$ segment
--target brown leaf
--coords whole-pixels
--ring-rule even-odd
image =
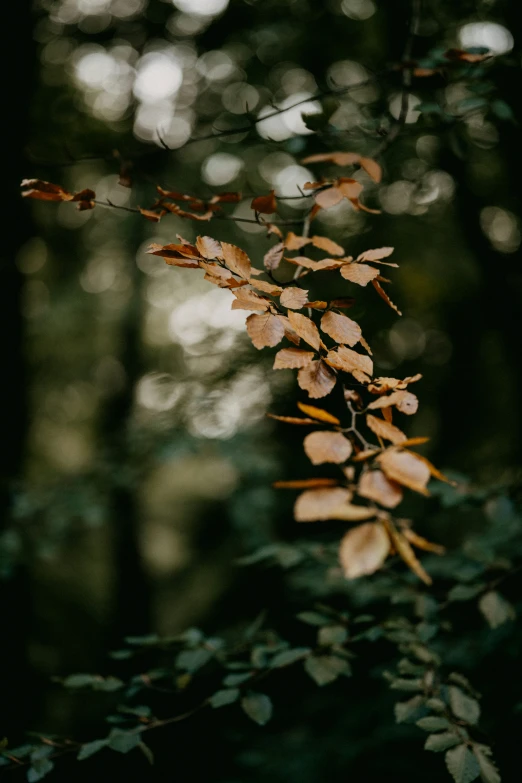
[[[359,164],[366,172],[374,182],[379,183],[382,178],[382,169],[380,165],[374,159],[366,157],[360,157]]]
[[[166,213],[166,211],[164,210],[157,211],[139,208],[141,215],[151,222],[159,222]]]
[[[313,300],[315,301],[307,302],[305,303],[305,307],[311,308],[312,309],[325,310],[328,306],[328,302],[321,300]]]
[[[320,271],[338,268],[343,266],[344,262],[343,260],[335,259],[323,259],[320,261],[315,261],[303,256],[297,256],[293,257],[285,257],[285,260],[295,265],[304,267],[313,271]]]
[[[381,298],[394,310],[399,314],[397,315],[402,315],[402,312],[398,308],[392,301],[385,290],[382,287],[379,282],[375,278],[371,281],[373,286]]]
[[[361,156],[357,153],[349,152],[333,152],[329,153],[325,153],[315,154],[302,159],[302,163],[308,163],[331,162],[339,166],[343,166],[352,165],[359,162]]]
[[[231,291],[236,298],[232,303],[232,310],[240,309],[245,310],[249,310],[259,312],[263,312],[267,310],[271,304],[270,300],[260,296],[250,289],[241,287],[241,288]]]
[[[254,345],[257,349],[261,349],[265,347],[272,347],[278,344],[284,336],[284,326],[280,319],[270,313],[266,313],[261,315],[252,314],[246,320],[247,331]]]
[[[442,555],[445,553],[445,547],[431,542],[419,535],[409,528],[404,528],[402,532],[405,538],[416,547],[420,549]]]
[[[37,179],[25,179],[21,181],[22,197],[50,201],[69,201],[73,199],[73,194],[58,185]]]
[[[281,261],[283,257],[284,247],[282,242],[279,242],[271,248],[264,256],[263,262],[266,269],[272,271],[278,268]]]
[[[179,251],[180,245],[169,244],[171,245],[162,246],[156,243],[152,243],[147,251],[148,254],[156,255],[162,257],[166,263],[170,265],[191,268],[199,268],[200,262],[194,258],[189,258],[183,255]]]
[[[199,262],[199,266],[206,271],[205,279],[222,288],[229,288],[234,287],[238,283],[229,270],[216,263],[202,261]]]
[[[288,416],[283,416],[269,413],[266,415],[270,418],[290,424],[297,425],[315,425],[317,424],[316,420],[309,418],[294,417]]]
[[[345,252],[343,248],[332,240],[326,237],[318,236],[312,236],[311,241],[314,247],[326,251],[329,255],[338,256],[343,256]]]
[[[242,250],[236,246],[225,242],[221,243],[223,257],[226,265],[233,273],[247,280],[251,277],[252,269],[250,260],[247,254]]]
[[[389,479],[420,493],[424,495],[430,495],[426,487],[430,477],[430,470],[421,459],[411,452],[401,451],[391,448],[379,455],[377,459],[382,469]]]
[[[321,329],[333,339],[337,342],[353,346],[358,342],[361,336],[361,330],[358,324],[354,321],[346,316],[329,311],[322,316],[321,323]]]
[[[336,486],[340,482],[336,479],[330,478],[318,478],[303,479],[299,480],[276,481],[271,485],[275,488],[298,489],[330,487]]]
[[[300,338],[298,334],[293,329],[287,316],[279,315],[277,316],[283,325],[284,329],[284,336],[290,341],[299,347],[300,342]]]
[[[362,346],[368,353],[372,357],[373,353],[370,346],[363,336],[361,334],[359,341]]]
[[[337,515],[342,508],[348,503],[351,498],[352,494],[348,489],[340,487],[333,488],[315,489],[310,489],[302,493],[296,500],[294,507],[294,516],[297,522],[322,521],[330,519],[338,519]]]
[[[406,389],[410,383],[416,382],[422,378],[422,375],[419,373],[413,376],[409,377],[402,380],[389,377],[379,377],[374,379],[368,387],[369,391],[375,394],[380,394],[385,393],[393,389],[402,390]]]
[[[448,59],[466,62],[474,64],[475,63],[482,62],[483,60],[491,58],[491,53],[480,53],[480,54],[469,52],[465,50],[454,48],[447,50],[443,55]]]
[[[268,194],[255,197],[251,203],[251,208],[258,213],[269,214],[276,212],[277,208],[277,202],[274,193],[274,189]]]
[[[437,468],[424,456],[413,452],[407,452],[414,454],[415,457],[423,462],[428,468],[432,477],[433,477],[452,486],[457,486],[457,482],[450,479],[446,476]]]
[[[381,523],[365,523],[349,530],[340,542],[339,557],[344,574],[347,579],[353,579],[365,575],[371,574],[381,568],[390,551],[390,540],[388,534]]]
[[[292,232],[289,232],[284,242],[284,246],[287,250],[292,251],[300,250],[303,247],[311,243],[312,240],[310,238],[296,235]]]
[[[379,270],[374,267],[364,264],[353,262],[342,266],[340,271],[343,278],[361,286],[365,286],[376,277],[379,275]]]
[[[338,187],[330,187],[328,188],[317,192],[314,196],[315,201],[318,206],[325,210],[334,206],[342,201],[344,197],[344,195]]]
[[[368,406],[369,409],[379,409],[391,406],[396,406],[399,411],[407,415],[412,415],[418,410],[418,398],[413,393],[403,390],[392,392],[392,394],[386,396],[382,396],[377,399],[372,401]]]
[[[363,383],[368,382],[373,371],[373,363],[370,357],[360,354],[350,349],[343,345],[338,348],[328,352],[326,361],[335,368],[352,374],[358,380]]]
[[[337,181],[337,188],[346,199],[350,200],[358,198],[363,189],[362,184],[356,180],[349,178],[339,178]]]
[[[348,309],[352,307],[355,303],[355,298],[351,297],[344,297],[342,298],[338,298],[330,301],[330,305],[332,308],[343,309]]]
[[[416,437],[409,438],[401,444],[402,448],[413,446],[421,445],[429,441],[430,437],[418,436]]]
[[[210,203],[237,203],[241,201],[242,197],[242,192],[222,192],[217,194],[216,194],[211,198]]]
[[[293,286],[285,288],[280,298],[281,305],[287,308],[298,310],[302,308],[308,299],[308,291]]]
[[[283,236],[282,232],[278,225],[270,223],[265,223],[265,225],[267,229],[267,236],[270,236],[271,234],[275,234],[278,238],[282,240]]]
[[[313,352],[295,348],[283,348],[277,352],[274,362],[273,369],[298,369],[309,366],[315,356]]]
[[[393,252],[395,248],[389,247],[380,247],[382,248],[373,249],[365,251],[357,257],[357,262],[374,262],[390,256]]]
[[[387,508],[395,508],[401,501],[403,497],[403,493],[401,488],[397,483],[390,481],[382,471],[378,470],[364,471],[360,476],[357,491],[360,496],[376,502]]]
[[[379,437],[390,441],[394,444],[398,444],[406,440],[406,435],[398,428],[389,422],[367,413],[366,422],[369,429]]]
[[[186,218],[198,221],[209,221],[213,216],[212,210],[209,210],[203,214],[200,215],[184,210],[176,204],[161,201],[161,203],[164,208],[170,212],[179,216],[183,218]],[[191,206],[193,205],[191,202]]]
[[[298,402],[297,404],[300,410],[304,413],[320,421],[327,423],[336,425],[340,425],[340,420],[328,412],[320,408]]]
[[[319,332],[316,326],[310,318],[301,314],[290,311],[288,313],[288,318],[291,326],[299,336],[316,350],[319,350],[321,346],[321,341]]]
[[[390,534],[394,548],[399,555],[414,573],[424,582],[429,585],[432,583],[432,579],[423,568],[416,556],[410,544],[403,534],[396,530],[394,526],[388,523],[387,528]]]
[[[329,463],[341,464],[349,458],[352,452],[352,444],[345,436],[338,432],[316,431],[306,436],[303,443],[306,454],[314,465]]]
[[[216,240],[207,236],[198,236],[196,242],[196,246],[201,256],[209,260],[211,259],[222,258],[222,253],[221,244]]]
[[[310,397],[316,399],[326,396],[331,392],[335,385],[337,379],[335,373],[321,360],[313,361],[305,368],[299,370],[297,378],[299,386],[303,389],[307,391]]]
[[[272,295],[279,295],[283,291],[282,287],[268,282],[254,279],[252,278],[248,281],[252,287],[265,293]]]

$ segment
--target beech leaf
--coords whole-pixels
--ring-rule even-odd
[[[382,471],[377,470],[363,472],[359,480],[357,492],[360,496],[374,501],[387,508],[395,508],[401,501],[403,497],[403,493],[401,488],[395,481],[390,481]]]
[[[246,321],[246,327],[253,344],[257,349],[261,349],[265,347],[272,347],[278,344],[284,336],[284,325],[278,317],[270,313],[266,313],[261,315],[254,314],[249,316]]]
[[[286,287],[280,297],[281,305],[288,308],[298,310],[304,306],[308,299],[308,291],[295,287]]]
[[[480,775],[480,769],[478,761],[466,745],[462,744],[447,751],[445,755],[445,760],[448,770],[456,783],[471,783]]]
[[[379,275],[379,270],[369,265],[352,262],[342,266],[340,272],[344,279],[364,287],[371,281]]]
[[[288,313],[288,317],[290,324],[297,334],[307,343],[312,346],[315,350],[319,350],[321,346],[321,340],[319,332],[316,326],[310,318],[301,314],[290,311]]]
[[[311,433],[304,438],[304,449],[306,454],[314,465],[329,463],[341,464],[349,458],[352,452],[352,444],[343,434],[338,432],[317,431]]]
[[[391,441],[394,445],[406,441],[406,435],[398,428],[392,424],[384,420],[369,414],[366,417],[366,423],[370,430],[380,438]]]
[[[382,566],[390,551],[390,543],[389,536],[381,523],[365,523],[348,531],[341,541],[339,552],[339,558],[346,579],[353,579],[365,575],[372,574]]]
[[[369,357],[358,353],[350,349],[343,345],[338,348],[327,353],[327,362],[335,368],[352,374],[355,378],[361,382],[368,382],[373,371],[373,362]]]
[[[337,379],[335,374],[323,360],[315,360],[299,371],[297,376],[299,386],[307,392],[311,398],[316,399],[326,396],[331,392],[335,385]]]
[[[283,243],[279,242],[271,248],[265,255],[263,261],[264,265],[267,270],[272,271],[278,268],[281,261],[283,257],[284,249]]]
[[[307,367],[312,361],[314,356],[313,352],[295,348],[283,348],[277,352],[274,362],[273,369],[297,369]]]
[[[430,477],[430,473],[425,463],[414,454],[410,452],[400,451],[393,449],[388,449],[376,458],[382,469],[389,479],[420,493],[425,495],[429,494],[426,487]]]
[[[324,251],[330,255],[337,256],[343,256],[345,251],[342,247],[329,238],[315,235],[310,239],[313,246]]]
[[[348,489],[341,487],[335,487],[331,488],[311,488],[299,495],[294,506],[294,514],[295,520],[299,522],[322,521],[338,518],[337,513],[350,501],[352,494]]]
[[[258,213],[267,214],[273,214],[277,209],[277,202],[273,190],[268,194],[255,197],[251,203],[251,208]]]
[[[346,316],[329,311],[322,316],[321,323],[321,329],[338,343],[346,344],[353,347],[360,339],[361,335],[361,330],[359,325],[354,321]]]
[[[247,254],[242,250],[236,246],[222,241],[221,245],[223,258],[227,267],[235,274],[247,280],[251,277],[251,263]]]
[[[320,408],[310,405],[305,404],[298,402],[298,406],[301,411],[306,414],[320,421],[336,425],[340,425],[340,420],[328,412]]]

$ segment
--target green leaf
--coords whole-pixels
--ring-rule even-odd
[[[229,674],[223,679],[223,683],[227,688],[236,686],[246,681],[252,677],[252,671],[247,671],[249,672],[245,672],[234,674]]]
[[[427,750],[435,752],[440,752],[445,751],[461,742],[461,738],[451,731],[439,734],[433,734],[428,737],[425,743],[424,748]]]
[[[330,625],[320,629],[318,635],[318,642],[320,646],[329,646],[337,644],[343,644],[346,640],[348,635],[345,627],[341,625]]]
[[[426,700],[426,706],[430,709],[436,712],[441,712],[445,711],[446,707],[445,703],[441,699],[435,698],[431,698]]]
[[[54,767],[54,763],[48,758],[40,758],[42,759],[37,759],[32,762],[32,766],[27,770],[27,779],[28,783],[36,783],[52,771]]]
[[[480,109],[485,107],[488,105],[488,101],[485,98],[476,96],[477,97],[472,97],[466,98],[458,102],[457,106],[459,111],[471,111]]]
[[[79,688],[89,686],[95,684],[98,678],[96,675],[79,673],[67,676],[61,683],[67,688]]]
[[[451,709],[456,718],[460,719],[471,725],[475,725],[478,721],[480,716],[480,706],[477,700],[467,695],[458,686],[449,686],[448,690]]]
[[[442,113],[442,108],[438,103],[434,102],[422,102],[415,105],[414,110],[425,114],[438,114]]]
[[[203,667],[213,656],[213,651],[201,648],[190,650],[184,650],[179,653],[176,659],[176,664],[177,668],[182,669],[190,673],[194,673]]]
[[[500,99],[495,99],[491,104],[491,108],[493,112],[499,119],[506,120],[513,120],[514,116],[513,112],[510,106],[504,101]]]
[[[141,741],[140,733],[133,730],[127,731],[120,729],[112,729],[109,735],[108,742],[108,747],[115,751],[125,754],[137,747]]]
[[[473,754],[466,745],[462,744],[447,751],[445,757],[446,765],[455,782],[456,783],[470,783],[478,777],[480,773],[480,768],[477,760]]]
[[[351,667],[347,661],[335,656],[314,656],[312,655],[305,660],[304,665],[305,670],[311,678],[315,681],[317,685],[322,686],[334,681],[341,675],[349,676],[351,673]]]
[[[77,760],[81,761],[86,759],[95,754],[101,750],[108,745],[108,739],[100,739],[84,744],[80,749],[77,755]]]
[[[234,703],[239,698],[240,692],[238,688],[229,688],[227,689],[223,689],[218,691],[211,696],[209,700],[210,704],[214,709]]]
[[[297,614],[297,618],[303,622],[313,626],[321,626],[326,625],[331,622],[331,619],[317,612],[311,611],[305,611]]]
[[[435,716],[427,716],[416,721],[416,725],[420,728],[428,732],[437,732],[450,727],[450,724],[448,720],[444,718]]]
[[[452,602],[455,601],[466,601],[475,598],[483,589],[485,586],[482,582],[481,584],[469,585],[457,585],[450,590],[448,594],[448,601]]]
[[[251,692],[241,699],[241,705],[243,710],[248,717],[259,725],[263,726],[271,719],[273,710],[272,702],[268,696],[264,694]]]
[[[286,666],[292,664],[305,657],[311,652],[310,648],[294,648],[296,649],[286,650],[275,655],[270,662],[270,668],[277,668]]]
[[[479,602],[479,608],[491,628],[494,629],[508,621],[514,619],[515,615],[513,607],[505,600],[501,594],[496,591],[489,591],[482,596]]]
[[[485,746],[473,745],[473,751],[478,762],[480,770],[480,773],[483,783],[501,783],[501,777],[494,763],[487,757],[491,753],[490,749]]]
[[[390,684],[390,688],[394,690],[400,690],[412,692],[421,691],[423,687],[422,680],[418,679],[407,679],[399,678],[393,680]]]
[[[150,747],[142,741],[138,745],[138,747],[151,765],[155,764],[154,763],[154,756],[153,752]]]
[[[424,700],[422,696],[418,695],[405,702],[400,702],[395,705],[394,710],[396,722],[401,723],[412,722],[419,714],[424,705]]]
[[[159,641],[159,636],[156,634],[147,634],[149,635],[137,636],[128,636],[124,638],[125,643],[134,646],[145,646],[154,644]]]

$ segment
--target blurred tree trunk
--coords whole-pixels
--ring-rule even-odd
[[[109,472],[108,479],[114,562],[113,614],[109,635],[113,643],[119,643],[125,634],[146,632],[150,626],[150,594],[148,581],[141,553],[140,536],[141,520],[133,457],[130,450],[129,435],[135,387],[142,373],[141,340],[142,312],[142,275],[134,260],[134,250],[142,238],[141,226],[130,227],[128,241],[132,282],[132,291],[120,321],[120,352],[118,358],[125,372],[125,381],[120,390],[109,398],[102,415],[100,434]]]
[[[6,75],[12,73],[16,62],[16,86],[4,96],[2,184],[0,191],[0,211],[5,229],[3,233],[0,254],[0,326],[3,339],[1,362],[0,407],[2,422],[2,445],[0,460],[0,530],[4,530],[10,523],[13,487],[22,474],[28,420],[24,350],[24,326],[21,310],[22,276],[15,263],[18,251],[32,231],[28,207],[21,201],[19,187],[20,179],[28,173],[24,152],[27,137],[29,98],[33,89],[35,62],[35,50],[32,39],[32,16],[30,0],[22,0],[11,7],[9,13],[9,32],[0,50],[0,71]],[[17,564],[10,578],[0,583],[0,609],[4,631],[0,654],[2,716],[6,723],[3,733],[10,737],[27,722],[30,686],[27,681],[27,641],[29,621],[29,593],[26,569]]]

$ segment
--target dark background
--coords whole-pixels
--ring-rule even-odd
[[[176,232],[193,239],[200,227],[171,215],[156,225],[119,210],[76,211],[74,206],[22,202],[19,179],[37,176],[77,190],[87,186],[121,204],[151,206],[155,183],[206,196],[215,188],[255,193],[303,184],[308,174],[295,169],[304,155],[327,149],[353,149],[371,154],[389,123],[389,105],[400,92],[400,74],[389,66],[401,59],[408,33],[410,6],[401,2],[230,2],[222,13],[206,19],[165,2],[63,1],[10,7],[1,57],[6,90],[2,124],[3,142],[1,280],[2,355],[1,540],[3,641],[0,649],[4,734],[18,742],[27,729],[86,739],[97,736],[105,707],[97,696],[77,697],[50,681],[74,671],[114,671],[107,654],[128,633],[172,633],[197,624],[210,633],[252,620],[263,606],[280,623],[308,598],[305,588],[292,593],[278,569],[239,569],[235,558],[275,539],[296,538],[290,499],[269,488],[274,479],[305,475],[299,437],[264,417],[268,410],[293,413],[296,385],[290,373],[270,373],[271,355],[252,349],[236,314],[228,313],[228,293],[210,288],[195,271],[168,268],[143,252],[150,241],[175,241]],[[368,198],[383,211],[378,217],[346,210],[317,223],[316,230],[342,243],[352,255],[369,247],[394,246],[393,297],[404,313],[402,321],[368,290],[361,291],[353,313],[374,350],[378,375],[423,373],[420,411],[407,432],[431,436],[425,452],[435,463],[485,483],[516,483],[522,441],[519,391],[521,382],[520,143],[521,92],[515,2],[425,3],[413,54],[420,58],[434,47],[487,45],[501,55],[490,71],[491,99],[507,103],[513,115],[503,119],[488,109],[447,123],[428,113],[409,123],[384,156],[384,184]],[[422,747],[391,727],[391,701],[374,678],[314,691],[297,678],[286,679],[276,721],[261,732],[238,713],[218,722],[213,714],[161,732],[154,742],[159,762],[151,773],[145,759],[98,759],[81,768],[66,760],[55,774],[65,780],[124,774],[152,780],[304,781],[356,779],[416,781]],[[245,101],[254,114],[264,105],[365,77],[377,73],[374,84],[341,98],[335,128],[326,138],[294,134],[283,121],[265,135],[287,134],[279,143],[254,132],[183,146],[187,137],[244,122]],[[244,247],[257,265],[272,242],[246,224],[218,221],[201,231]],[[437,77],[415,83],[414,98],[456,106],[469,95],[464,84]],[[457,525],[420,522],[435,539],[454,547],[477,525],[471,514]],[[132,193],[117,184],[119,164],[113,151],[134,162]],[[317,284],[329,296],[347,293],[331,275]],[[424,779],[439,780],[441,768],[422,756]],[[155,138],[158,127],[175,152],[165,152]],[[497,735],[503,733],[502,703],[496,703]],[[291,219],[302,212],[285,204],[282,218]],[[506,662],[500,692],[513,671]],[[238,214],[251,217],[248,198]]]

